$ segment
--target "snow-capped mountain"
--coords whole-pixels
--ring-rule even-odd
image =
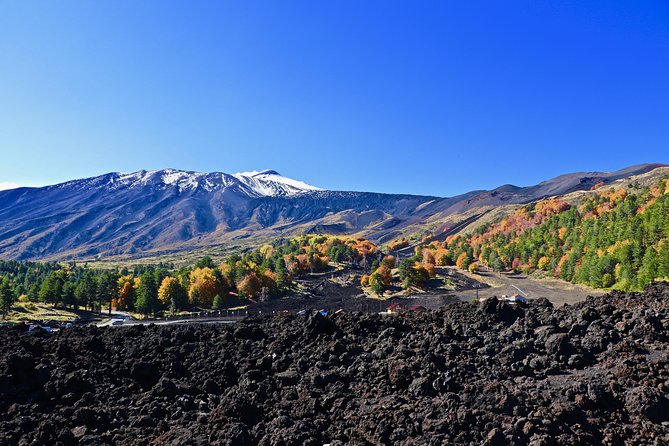
[[[19,188],[0,191],[0,259],[86,259],[116,255],[142,257],[196,250],[211,251],[242,246],[254,246],[262,242],[306,232],[317,232],[358,235],[382,242],[413,232],[428,230],[433,233],[445,235],[459,230],[496,207],[530,202],[542,197],[589,189],[596,184],[607,183],[658,169],[659,165],[640,165],[616,172],[567,174],[529,187],[506,185],[491,191],[475,191],[451,198],[358,192],[327,191],[280,175],[272,170],[231,174],[190,172],[171,169],[108,174],[39,188]]]
[[[181,192],[200,189],[209,192],[230,188],[237,188],[252,197],[266,197],[291,196],[311,191],[316,191],[321,189],[296,180],[285,177],[273,170],[246,172],[231,174],[218,172],[206,173],[169,169],[148,171],[144,170],[131,173],[112,173],[80,180],[66,182],[48,187],[53,189],[64,188],[77,188],[102,187],[112,190],[149,187],[154,188],[176,188]]]
[[[323,189],[309,185],[303,182],[282,176],[277,172],[273,170],[266,170],[258,172],[256,171],[232,174],[234,177],[259,196],[290,196],[312,191],[318,191]]]
[[[19,188],[0,192],[0,258],[36,259],[53,258],[86,258],[115,255],[143,255],[166,251],[171,252],[218,245],[236,244],[238,240],[251,240],[255,237],[272,238],[321,228],[337,232],[357,232],[367,226],[392,221],[395,215],[404,215],[434,198],[383,194],[327,191],[281,175],[273,170],[230,174],[218,172],[205,173],[166,169],[128,173],[111,173],[39,188]]]

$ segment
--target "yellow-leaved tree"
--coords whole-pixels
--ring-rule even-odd
[[[189,298],[191,303],[195,305],[199,305],[205,308],[211,308],[215,295],[221,295],[224,291],[224,287],[222,283],[222,277],[219,277],[212,268],[206,267],[202,268],[195,268],[190,274],[190,279]]]
[[[173,310],[177,310],[184,309],[188,303],[188,298],[186,290],[181,283],[178,278],[166,276],[162,281],[158,291],[158,298],[164,306]]]

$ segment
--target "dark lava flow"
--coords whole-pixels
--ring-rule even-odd
[[[393,317],[348,312],[328,318],[319,315],[252,318],[233,325],[142,326],[109,328],[82,327],[55,333],[28,333],[19,327],[0,329],[0,444],[65,445],[125,444],[130,445],[245,445],[443,444],[494,445],[669,444],[669,284],[657,283],[640,294],[616,293],[557,309],[544,299],[516,308],[490,299],[477,307],[463,302],[437,311],[403,314]]]

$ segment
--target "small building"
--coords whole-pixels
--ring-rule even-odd
[[[424,307],[420,305],[414,305],[410,307],[409,310],[416,312],[426,311],[428,310]]]

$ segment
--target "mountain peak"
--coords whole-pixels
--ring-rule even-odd
[[[323,190],[319,188],[300,181],[285,177],[281,175],[275,170],[267,169],[267,170],[236,173],[233,176],[257,194],[261,196],[279,196],[294,195],[306,192]]]
[[[281,174],[275,170],[270,169],[266,169],[257,173],[257,175],[272,175],[281,176]]]
[[[282,175],[275,170],[270,169],[266,169],[266,170],[259,171],[255,171],[239,172],[233,175],[237,175],[251,177],[263,176],[264,175],[280,176]]]
[[[144,170],[124,173],[114,172],[94,177],[70,181],[47,187],[56,188],[88,188],[93,186],[112,190],[134,188],[148,188],[156,190],[175,188],[182,192],[199,190],[209,192],[231,188],[235,188],[246,195],[253,197],[266,197],[293,196],[308,192],[323,190],[300,181],[282,176],[275,170],[269,170],[246,172],[231,174],[220,172],[207,173],[167,168],[158,170]]]

